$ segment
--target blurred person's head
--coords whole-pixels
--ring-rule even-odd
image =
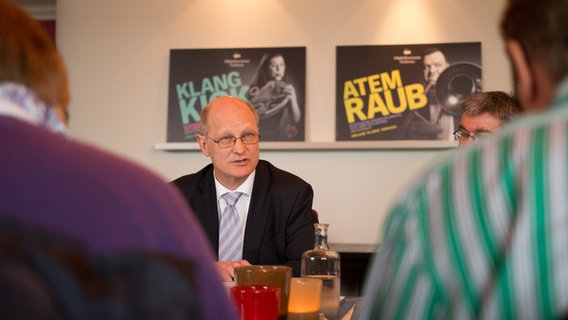
[[[438,48],[429,48],[423,53],[424,79],[429,83],[435,84],[439,76],[449,65],[449,64],[443,52]]]
[[[244,182],[255,169],[259,160],[259,134],[258,117],[253,107],[247,102],[239,98],[231,96],[221,96],[211,101],[201,112],[200,133],[197,138],[201,150],[205,156],[210,157],[214,167],[215,176],[220,183],[232,191]]]
[[[54,109],[56,115],[66,118],[66,109],[70,100],[68,81],[65,67],[53,41],[38,23],[22,9],[8,0],[0,0],[0,84],[13,83],[22,85],[32,90],[35,94],[45,105]]]
[[[488,91],[474,94],[466,98],[461,104],[462,112],[459,128],[454,134],[460,146],[466,145],[476,139],[484,136],[498,130],[502,125],[521,112],[520,107],[515,98],[504,92],[498,91]]]
[[[550,103],[555,90],[560,81],[568,74],[568,1],[562,0],[546,0],[542,1],[522,0],[508,0],[501,22],[501,31],[512,64],[515,82],[515,90],[522,108],[527,111],[537,111],[546,108]]]

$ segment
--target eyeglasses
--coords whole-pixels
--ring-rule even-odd
[[[260,136],[260,134],[256,133],[247,133],[249,134],[245,134],[240,137],[225,137],[221,138],[218,140],[211,138],[213,142],[217,143],[220,148],[228,148],[234,146],[236,143],[237,139],[241,139],[242,143],[245,144],[253,144],[258,143]]]
[[[457,131],[453,132],[454,137],[457,142],[458,140],[461,144],[462,143],[466,141],[470,138],[473,140],[476,140],[476,138],[480,138],[486,136],[491,132],[489,131],[481,131],[477,132],[474,134],[470,133],[469,131],[462,127],[460,127]]]

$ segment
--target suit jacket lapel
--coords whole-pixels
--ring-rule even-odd
[[[258,253],[262,244],[262,240],[264,236],[266,221],[270,212],[271,202],[271,198],[269,189],[271,182],[270,172],[266,163],[260,160],[256,168],[255,180],[253,185],[252,196],[250,202],[245,231],[245,238],[243,252],[243,258],[254,264],[258,259]]]
[[[213,172],[213,168],[211,167],[199,183],[200,193],[196,195],[194,204],[195,208],[195,212],[199,212],[200,219],[203,229],[208,236],[213,249],[215,253],[218,253],[219,231],[219,220],[218,216],[216,195]]]

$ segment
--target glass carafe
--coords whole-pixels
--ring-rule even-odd
[[[309,277],[321,279],[323,281],[322,296],[320,311],[324,314],[327,319],[334,320],[338,319],[340,292],[340,257],[339,253],[329,248],[327,241],[327,234],[328,224],[319,223],[314,225],[315,229],[315,242],[314,249],[306,251],[302,256],[301,267],[302,277]]]

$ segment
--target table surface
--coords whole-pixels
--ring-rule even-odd
[[[359,308],[362,301],[362,297],[342,297],[342,299],[340,303],[340,314],[341,320],[356,320],[356,318],[352,318],[354,314],[358,314],[358,312],[355,312],[357,308]],[[344,310],[347,309],[347,311]]]

